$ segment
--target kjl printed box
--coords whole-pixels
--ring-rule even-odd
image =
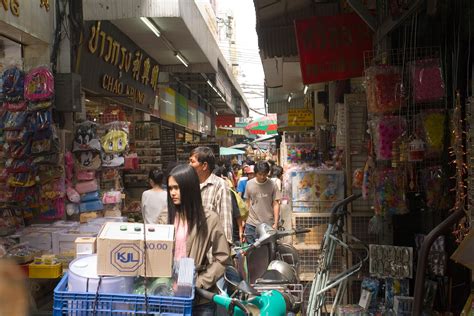
[[[174,225],[163,225],[111,222],[107,222],[103,226],[97,238],[97,250],[98,260],[97,271],[98,275],[109,276],[145,276],[146,269],[146,276],[153,277],[172,277],[172,271],[174,240]],[[147,247],[145,251],[145,239]]]

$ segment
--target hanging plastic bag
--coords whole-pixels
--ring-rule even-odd
[[[402,78],[400,68],[395,66],[380,65],[376,66],[372,66],[366,70],[366,87],[368,111],[370,113],[388,113],[396,111],[405,106]]]
[[[29,112],[34,112],[48,109],[52,107],[52,102],[48,100],[49,101],[44,101],[34,102],[32,101],[28,102],[27,108]]]
[[[7,130],[20,130],[24,128],[28,116],[28,112],[6,112],[4,124],[4,129]]]
[[[26,143],[13,143],[8,146],[8,156],[12,158],[19,159],[28,158],[31,154],[31,143],[30,141]]]
[[[35,179],[35,175],[31,173],[14,173],[16,174],[11,174],[8,179],[8,185],[11,187],[30,187],[35,185],[36,183]]]
[[[412,63],[410,67],[412,80],[411,80],[413,87],[413,94],[415,102],[430,102],[442,100],[445,95],[445,87],[439,59],[434,58],[432,59],[428,59],[418,60]]]
[[[12,67],[7,69],[3,73],[2,77],[3,87],[3,93],[7,100],[22,98],[23,96],[25,75],[23,71],[17,67]]]
[[[65,213],[65,202],[63,198],[58,199],[50,201],[48,200],[43,200],[41,201],[40,212],[41,212],[40,216],[42,219],[49,220],[54,220],[63,218],[63,217]]]
[[[112,190],[112,191],[105,192],[102,198],[102,199],[103,204],[114,204],[121,203],[122,199],[122,194],[120,191],[116,191]]]
[[[421,113],[419,117],[421,121],[422,134],[425,141],[426,147],[425,157],[429,158],[438,158],[442,154],[444,146],[445,132],[445,127],[446,115],[443,110],[428,110]]]
[[[15,102],[6,102],[4,105],[7,111],[13,112],[17,112],[24,111],[27,109],[27,102],[22,100],[21,101]]]
[[[136,153],[132,153],[130,154],[125,156],[124,161],[124,170],[135,170],[139,169],[139,161],[138,157]]]
[[[378,160],[388,160],[392,159],[393,148],[393,142],[399,138],[406,129],[407,124],[405,118],[397,116],[384,116],[373,119],[369,123],[371,130],[371,135],[372,135],[375,148],[376,158]]]
[[[41,198],[44,199],[54,200],[59,198],[63,198],[65,194],[64,191],[64,180],[65,179],[61,178],[59,179],[55,179],[42,185],[40,190],[41,194]]]
[[[52,111],[50,110],[45,110],[41,111],[33,112],[30,118],[30,129],[33,131],[39,131],[43,130],[48,129],[52,126],[53,122],[52,117]]]
[[[30,159],[8,159],[5,164],[6,169],[10,174],[15,173],[27,173],[34,170],[34,167]]]
[[[91,180],[77,183],[75,188],[76,190],[79,194],[83,194],[95,191],[97,191],[99,187],[98,186],[97,180],[93,179],[95,180]]]
[[[386,169],[377,170],[375,177],[374,205],[376,214],[383,215],[387,214],[390,215],[397,215],[406,214],[408,210],[405,197],[406,174],[397,169],[386,168]]]
[[[79,203],[80,201],[80,195],[75,189],[71,187],[67,187],[66,192],[67,197],[70,202],[75,203]]]
[[[48,68],[44,67],[40,67],[30,70],[27,74],[25,80],[25,89],[24,93],[25,99],[32,101],[37,101],[51,99],[54,95],[54,78],[52,72]]]

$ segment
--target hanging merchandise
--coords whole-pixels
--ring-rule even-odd
[[[434,242],[431,247],[429,252],[428,259],[428,269],[429,273],[438,276],[444,276],[446,272],[447,264],[447,256],[445,244],[445,236],[439,236]],[[415,241],[418,251],[420,251],[421,247],[426,236],[418,233],[415,237]]]
[[[392,149],[393,143],[397,138],[401,136],[406,129],[406,121],[403,117],[395,116],[383,116],[372,119],[369,123],[370,128],[371,126],[371,134],[374,141],[375,147],[376,156],[377,160],[390,160],[392,157]]]
[[[100,117],[100,123],[103,124],[107,124],[109,123],[118,121],[125,122],[127,121],[126,115],[123,109],[122,109],[117,105],[110,105],[105,109],[103,113]]]
[[[425,194],[426,204],[429,208],[436,210],[442,209],[446,209],[450,207],[450,203],[448,197],[445,193],[446,185],[446,176],[441,166],[434,166],[423,169],[421,172],[422,181]]]
[[[411,80],[413,88],[413,94],[415,102],[430,102],[442,100],[445,95],[445,87],[442,75],[442,71],[440,65],[440,60],[436,58],[437,59],[428,59],[418,60],[411,63]]]
[[[424,160],[425,156],[425,142],[416,136],[410,141],[409,146],[409,155],[408,160],[411,162],[419,162]]]
[[[77,125],[74,137],[73,151],[87,151],[91,150],[100,151],[101,147],[100,142],[97,136],[97,124],[88,120]]]
[[[107,153],[103,152],[101,153],[102,165],[104,167],[112,168],[115,167],[120,167],[124,165],[125,159],[121,154],[115,153]]]
[[[34,155],[40,155],[53,153],[57,153],[59,150],[59,139],[57,135],[56,129],[54,126],[50,126],[50,128],[43,130],[41,130],[35,133],[32,139],[31,153]]]
[[[101,144],[104,152],[108,154],[121,153],[125,152],[128,148],[128,144],[129,124],[126,122],[112,122],[105,126],[106,133],[101,139]]]
[[[12,67],[7,69],[3,73],[2,77],[3,87],[3,94],[7,101],[18,100],[22,98],[24,90],[24,79],[25,75],[23,71],[17,67]]]
[[[34,112],[29,116],[29,129],[36,132],[45,130],[51,128],[52,124],[53,124],[52,117],[52,111],[53,110],[50,109],[46,110],[42,110]]]
[[[4,106],[7,111],[14,112],[21,112],[26,110],[27,108],[27,102],[25,101],[20,101],[18,102],[6,102],[5,101]]]
[[[390,113],[398,110],[405,105],[402,88],[403,88],[401,71],[399,67],[393,66],[380,65],[371,67],[366,70],[366,87],[368,110],[369,113]]]
[[[18,112],[13,112],[7,111],[5,115],[4,122],[4,130],[22,130],[25,125],[28,114],[28,113],[24,111]]]
[[[404,172],[400,172],[400,170],[389,168],[377,170],[375,176],[374,201],[375,213],[379,215],[398,215],[407,213],[408,211],[405,198],[405,189],[406,177]]]
[[[397,296],[408,296],[409,294],[409,280],[407,279],[399,279],[387,278],[385,284],[385,306],[388,308],[393,308],[394,301],[394,297]]]
[[[76,152],[74,153],[75,159],[75,166],[77,170],[96,170],[100,168],[101,164],[101,160],[100,153],[95,151],[79,151],[81,152]]]
[[[43,219],[48,220],[53,220],[60,219],[64,216],[65,212],[65,202],[63,198],[57,198],[59,199],[51,200],[45,199],[41,200],[40,209],[41,215],[39,216]]]
[[[30,112],[44,110],[48,109],[52,107],[52,102],[50,101],[44,101],[34,102],[30,101],[29,103],[28,101],[27,110]]]
[[[413,248],[409,247],[400,247],[384,245],[377,245],[371,244],[369,247],[369,271],[371,275],[381,278],[388,278],[386,277],[397,279],[411,278],[413,271]]]
[[[44,67],[39,67],[29,71],[25,79],[25,87],[24,94],[26,99],[34,102],[44,100],[48,100],[52,98],[54,94],[54,80],[52,72],[48,68]]]
[[[379,291],[380,285],[380,284],[379,280],[372,278],[366,278],[368,277],[364,278],[361,284],[361,290],[362,294],[361,296],[365,294],[364,292],[368,292],[365,296],[368,304],[364,307],[369,310],[373,310],[377,308],[377,299]]]
[[[373,180],[375,167],[375,163],[373,158],[372,155],[369,155],[365,164],[363,172],[362,189],[362,197],[366,200],[369,194],[369,193],[373,186]]]
[[[426,154],[427,158],[436,158],[440,157],[443,151],[445,135],[445,127],[446,115],[444,110],[428,110],[423,112],[419,115],[419,119],[421,122],[421,133],[425,139],[426,145]]]

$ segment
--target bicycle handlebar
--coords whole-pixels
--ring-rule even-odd
[[[335,224],[337,221],[338,216],[342,214],[338,213],[339,208],[340,208],[347,205],[353,201],[361,197],[363,195],[360,193],[357,194],[354,194],[346,198],[333,206],[330,212],[331,214],[329,222],[329,224]]]

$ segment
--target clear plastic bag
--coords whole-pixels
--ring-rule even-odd
[[[388,113],[396,111],[405,106],[402,79],[400,68],[395,66],[380,65],[378,66],[372,66],[366,70],[366,89],[368,109],[368,113]]]
[[[446,115],[445,111],[441,110],[427,110],[420,113],[419,117],[421,129],[421,133],[425,141],[426,147],[426,151],[425,156],[428,158],[438,158],[442,154],[444,146],[445,132],[445,123]]]
[[[405,192],[406,174],[397,169],[387,168],[385,169],[377,170],[375,177],[374,207],[376,215],[397,215],[404,214],[408,212],[406,201]]]
[[[402,134],[406,129],[407,124],[405,118],[397,116],[384,116],[373,119],[369,123],[375,147],[376,157],[377,160],[388,160],[392,159],[392,150],[393,142],[402,135]]]
[[[431,102],[443,99],[445,95],[445,87],[439,60],[440,59],[435,58],[429,59],[418,60],[412,63],[410,68],[411,72],[413,91],[414,100],[419,103],[424,102]]]

